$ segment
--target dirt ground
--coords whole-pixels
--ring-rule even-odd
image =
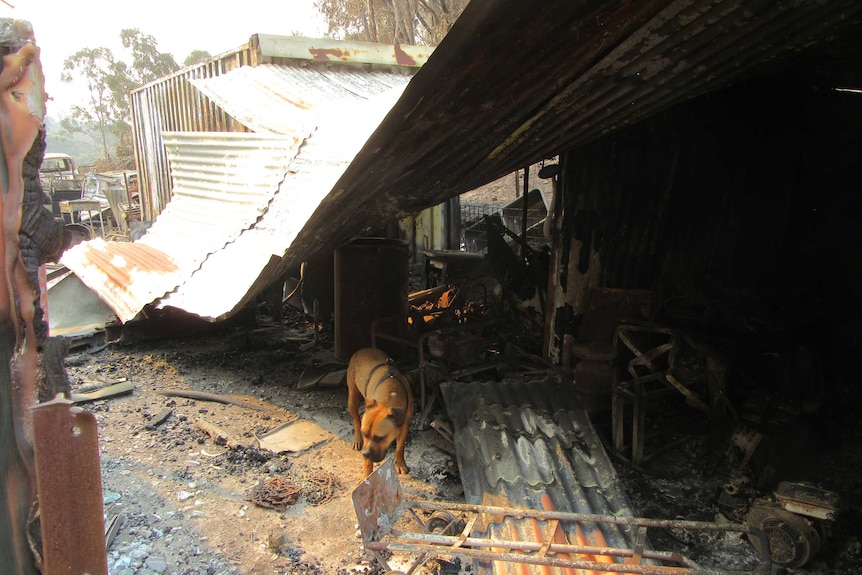
[[[382,566],[364,551],[350,494],[360,480],[362,457],[352,449],[352,425],[346,408],[347,394],[344,384],[317,385],[303,390],[295,389],[306,367],[334,361],[327,333],[314,345],[310,325],[298,311],[278,323],[265,316],[215,334],[101,345],[92,341],[75,342],[65,364],[75,394],[121,382],[133,385],[132,392],[79,404],[98,418],[106,524],[119,523],[107,551],[111,575],[333,574],[384,573]],[[702,461],[709,431],[695,418],[676,439],[673,447],[641,469],[617,462],[621,481],[639,514],[646,517],[715,521],[722,476]],[[405,453],[411,476],[400,478],[405,497],[453,502],[464,501],[451,442],[434,429],[420,429],[415,417]],[[858,501],[823,543],[821,554],[795,575],[855,575],[862,564],[862,539]],[[258,438],[289,422],[309,426],[308,447],[281,455],[258,447]],[[859,448],[836,452],[824,474],[858,493]],[[416,573],[470,573],[470,565],[429,560]],[[675,540],[669,531],[669,541],[687,553],[708,552],[715,542]],[[407,570],[416,557],[389,556],[390,568]],[[609,421],[599,414],[594,421],[597,431],[607,440]],[[187,397],[190,391],[214,394],[215,401]],[[773,575],[790,572],[776,567]]]
[[[362,456],[352,449],[352,430],[345,386],[317,386],[302,392],[294,388],[307,364],[332,361],[331,346],[325,343],[301,352],[300,343],[312,341],[302,322],[296,335],[260,326],[261,341],[250,328],[218,335],[73,349],[66,366],[74,394],[119,382],[131,382],[134,391],[80,405],[96,416],[99,428],[106,523],[121,515],[122,522],[109,548],[110,574],[177,574],[372,573],[381,568],[363,554],[350,492],[360,480]],[[460,496],[451,449],[437,432],[412,430],[406,455],[412,476],[402,478],[402,488],[415,498],[451,498]],[[257,437],[293,420],[311,426],[310,448],[278,455],[258,447]],[[169,395],[178,390],[209,392],[235,404]],[[229,439],[211,435],[201,428],[213,424]]]

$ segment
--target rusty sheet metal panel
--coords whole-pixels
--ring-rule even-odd
[[[295,236],[322,203],[340,201],[338,190],[332,191],[340,176],[397,100],[409,77],[391,76],[386,79],[395,86],[375,95],[355,92],[336,101],[328,101],[327,113],[318,117],[316,131],[307,138],[286,173],[278,193],[273,197],[266,212],[254,226],[246,230],[222,249],[210,255],[187,281],[161,300],[157,307],[173,306],[211,320],[224,319],[252,299],[260,290],[278,278],[281,259],[290,250]]]
[[[133,319],[148,303],[160,308],[175,307],[209,320],[223,319],[233,313],[278,277],[277,267],[296,235],[333,188],[340,176],[400,96],[410,77],[402,74],[322,71],[299,67],[288,71],[268,64],[257,68],[243,67],[205,82],[194,82],[210,101],[219,101],[233,113],[259,128],[263,133],[228,133],[164,132],[162,136],[170,159],[175,195],[144,237],[132,244],[117,245],[101,241],[85,242],[64,253],[62,261],[108,304],[123,322]]]
[[[573,386],[563,383],[558,376],[531,380],[521,379],[470,383],[442,382],[441,387],[447,411],[453,423],[455,446],[466,502],[479,505],[525,506],[531,509],[629,517],[633,516],[633,511],[612,464]],[[592,545],[634,548],[636,531],[624,525],[585,524],[566,535],[569,541]],[[534,523],[527,519],[488,525],[488,537],[518,541],[535,541]],[[524,573],[523,566],[498,564],[493,573]],[[528,572],[539,573],[540,569],[533,565]]]
[[[744,524],[732,523],[587,514],[555,510],[545,496],[542,509],[503,505],[482,505],[404,498],[391,456],[353,490],[352,497],[364,549],[375,557],[386,573],[412,573],[432,559],[443,557],[472,562],[462,566],[481,575],[494,573],[585,575],[608,575],[615,573],[646,575],[769,575],[771,568],[767,537],[762,531]],[[705,566],[687,557],[686,549],[678,550],[653,549],[649,544],[650,535],[673,530],[673,539],[696,540],[706,537],[737,541],[732,546],[739,549],[740,537],[746,537],[762,550],[726,555],[713,566]],[[598,538],[589,536],[590,531],[581,527],[595,525],[621,526],[638,533],[634,547],[615,547]],[[488,537],[488,524],[530,525],[533,531],[493,529],[493,536]],[[415,557],[410,565],[393,572],[393,564],[403,565],[408,557]],[[571,532],[584,535],[571,540]]]
[[[384,44],[303,38],[265,34],[257,34],[251,38],[252,45],[256,46],[261,58],[278,58],[308,60],[349,64],[419,67],[423,65],[433,51],[434,47]]]
[[[209,134],[198,133],[164,133],[174,169],[175,197],[142,239],[135,243],[94,241],[84,242],[65,252],[61,261],[106,302],[123,322],[133,319],[143,307],[170,292],[187,280],[209,255],[222,249],[259,219],[277,191],[302,140],[299,135],[289,136],[230,133]],[[228,291],[225,283],[237,279],[229,269],[219,282],[220,288]]]
[[[127,321],[135,317],[144,306],[164,294],[167,286],[176,286],[184,277],[181,267],[166,254],[145,245],[123,242],[107,242],[99,237],[77,245],[64,253],[60,262],[71,270],[113,310],[121,321]]]
[[[43,574],[73,574],[108,575],[97,423],[94,415],[72,405],[72,402],[59,395],[53,400],[31,407],[34,433],[34,447],[42,540]]]

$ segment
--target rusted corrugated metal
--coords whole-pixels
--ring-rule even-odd
[[[300,135],[287,136],[228,133],[215,134],[167,132],[164,136],[173,168],[175,197],[142,239],[136,243],[94,241],[82,243],[64,253],[61,261],[115,310],[120,321],[132,319],[144,307],[169,292],[188,279],[209,255],[222,249],[258,220],[277,191],[303,139]]]
[[[385,72],[358,73],[355,69],[318,71],[308,67],[263,65],[256,68],[245,67],[206,81],[189,80],[211,101],[222,102],[231,113],[246,120],[262,133],[163,132],[162,137],[170,161],[174,197],[143,238],[131,245],[88,241],[66,252],[62,261],[115,310],[121,322],[131,320],[149,303],[159,308],[175,307],[211,320],[223,318],[239,308],[272,280],[270,275],[291,242],[395,102],[410,76]],[[116,260],[110,255],[120,249],[128,255]],[[136,258],[136,249],[146,250],[147,259]],[[159,272],[169,266],[171,274]]]
[[[367,233],[371,225],[394,220],[480,186],[523,167],[588,143],[676,104],[774,70],[805,61],[828,50],[836,52],[862,38],[862,3],[846,0],[825,3],[815,0],[786,3],[740,0],[714,1],[628,0],[573,2],[557,0],[536,3],[514,0],[471,2],[443,41],[413,79],[403,96],[336,186],[337,198],[325,203],[299,235],[281,265],[289,269],[318,252],[328,251],[355,235]]]
[[[165,286],[175,286],[184,279],[179,267],[167,254],[144,245],[124,242],[108,242],[97,238],[67,250],[60,261],[70,269],[112,309],[122,321],[134,318],[143,307],[165,293]]]
[[[443,382],[441,386],[447,413],[452,421],[458,465],[467,503],[504,506],[623,517],[633,517],[633,510],[617,477],[616,472],[572,385],[563,383],[558,376],[536,379],[510,379],[499,382],[474,382],[469,385],[456,382]],[[628,526],[583,524],[579,531],[566,533],[568,541],[623,548],[634,548],[636,532]],[[538,540],[533,521],[524,519],[488,524],[488,538],[531,542]],[[542,567],[497,563],[493,573],[541,573]]]

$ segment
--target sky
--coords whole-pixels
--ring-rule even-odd
[[[32,24],[45,80],[45,90],[50,99],[46,103],[47,115],[59,119],[76,103],[83,105],[85,90],[80,86],[62,83],[60,77],[65,59],[83,48],[110,48],[116,58],[131,64],[131,56],[122,46],[119,34],[123,29],[134,28],[156,39],[159,51],[170,53],[180,65],[193,50],[203,50],[215,55],[232,50],[244,44],[256,33],[290,35],[295,32],[308,37],[322,37],[326,27],[313,5],[314,0],[244,0],[231,2],[191,0],[141,0],[130,2],[111,0],[0,0],[0,17],[28,21]]]

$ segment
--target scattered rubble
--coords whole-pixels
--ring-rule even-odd
[[[352,425],[346,409],[346,387],[337,385],[298,385],[309,365],[337,367],[326,332],[311,348],[297,349],[309,342],[305,316],[287,313],[281,326],[266,326],[267,332],[291,335],[249,347],[247,335],[260,326],[239,327],[197,338],[120,343],[79,353],[66,365],[75,393],[99,381],[112,382],[126,377],[133,391],[80,404],[98,417],[106,524],[118,524],[108,550],[110,574],[244,575],[280,573],[381,574],[381,566],[363,548],[350,495],[361,477],[362,457],[352,449]],[[737,452],[726,447],[734,438],[732,431],[716,428],[712,420],[682,400],[652,409],[644,462],[635,466],[612,450],[610,411],[596,411],[591,418],[618,470],[625,489],[640,517],[739,521],[740,514],[721,497],[735,477],[729,471],[742,468],[739,450],[748,444],[745,436],[735,437]],[[796,575],[854,575],[862,557],[858,525],[859,502],[851,499],[859,490],[859,426],[849,426],[846,442],[833,444],[819,480],[823,486],[851,496],[835,524],[817,526],[822,537],[820,551],[810,563],[792,572]],[[414,417],[406,453],[412,476],[399,478],[410,498],[457,502],[463,497],[451,440],[452,430],[439,401],[430,406],[424,426]],[[296,420],[310,423],[331,435],[331,439],[311,444],[300,451],[278,453],[259,447],[259,439]],[[692,558],[705,560],[748,543],[710,538],[692,539],[668,529],[659,536]],[[472,566],[442,559],[424,562],[422,573],[465,573]],[[528,373],[548,368],[526,351],[523,359],[533,363]],[[772,496],[739,482],[744,494]],[[222,432],[203,431],[199,422],[204,420]],[[499,367],[475,376],[496,377]],[[850,416],[843,415],[831,423],[837,427]],[[775,574],[789,572],[777,566]]]

